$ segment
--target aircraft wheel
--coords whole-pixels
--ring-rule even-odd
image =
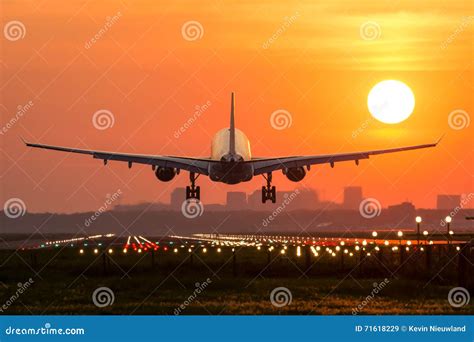
[[[262,186],[262,203],[265,203],[267,199],[267,195],[266,188],[265,186]]]

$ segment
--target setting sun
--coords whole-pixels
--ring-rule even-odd
[[[373,117],[384,123],[391,124],[399,123],[407,119],[412,114],[415,104],[415,99],[412,91],[405,83],[395,80],[385,80],[375,85],[371,90],[368,96],[368,108]]]

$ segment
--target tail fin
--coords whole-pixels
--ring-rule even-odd
[[[229,141],[229,152],[232,156],[236,154],[235,147],[235,131],[234,112],[235,105],[234,100],[234,92],[232,92],[231,95],[231,106],[230,121],[230,125],[229,132],[230,130]]]

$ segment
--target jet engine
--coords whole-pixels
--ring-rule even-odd
[[[285,171],[283,172],[289,180],[293,181],[294,182],[298,182],[302,180],[305,177],[306,173],[304,167],[297,167],[293,168],[289,168]]]
[[[173,168],[162,167],[158,167],[155,173],[156,177],[161,181],[166,182],[170,181],[179,173],[177,169]]]

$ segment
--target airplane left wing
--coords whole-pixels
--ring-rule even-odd
[[[209,165],[215,161],[203,158],[193,158],[168,156],[152,155],[132,154],[112,152],[89,150],[65,147],[32,143],[24,141],[25,145],[29,147],[46,149],[72,153],[92,155],[94,158],[103,160],[105,164],[110,160],[128,162],[130,168],[133,163],[152,165],[167,168],[174,168],[205,175],[209,175]]]
[[[258,175],[278,170],[283,170],[292,168],[308,166],[316,164],[323,164],[328,163],[333,167],[335,162],[350,161],[354,161],[358,164],[359,159],[367,159],[372,155],[384,154],[419,149],[434,147],[439,143],[439,139],[436,143],[410,146],[396,148],[348,153],[332,154],[308,156],[297,156],[274,158],[270,158],[254,159],[245,163],[252,163],[254,170],[254,175]]]

